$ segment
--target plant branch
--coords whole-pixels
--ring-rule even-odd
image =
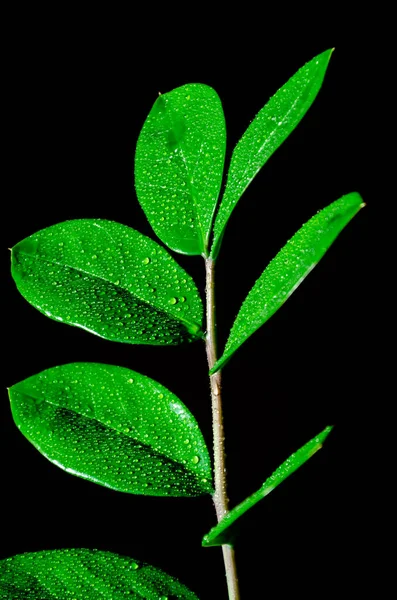
[[[221,369],[210,378],[213,432],[214,464],[214,470],[215,490],[213,499],[218,522],[223,518],[228,511],[227,480],[225,461],[224,431],[221,392]],[[207,323],[206,348],[209,370],[213,367],[217,359],[216,344],[216,321],[215,298],[215,261],[210,258],[205,258],[206,270],[206,317]],[[223,545],[222,548],[229,596],[229,600],[240,600],[234,549],[228,545]]]

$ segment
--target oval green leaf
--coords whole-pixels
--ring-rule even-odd
[[[131,558],[105,551],[86,549],[61,549],[20,554],[0,561],[0,598],[16,600],[96,600],[100,598],[106,600],[124,600],[128,597],[132,600],[199,600],[196,595],[176,579],[163,571],[148,564]]]
[[[67,221],[44,229],[19,242],[12,250],[12,274],[19,291],[38,310],[52,319],[82,328],[108,340],[136,344],[173,345],[202,338],[201,326],[203,317],[202,301],[193,280],[160,245],[130,227],[111,221],[96,219],[83,219]]]
[[[332,48],[315,57],[295,73],[276,93],[260,111],[251,123],[237,144],[232,155],[225,190],[215,219],[213,244],[211,250],[211,258],[217,258],[226,225],[238,201],[255,176],[269,158],[297,126],[315,99],[321,87],[332,52]]]
[[[322,432],[308,442],[279,466],[257,491],[225,515],[225,516],[203,539],[201,544],[205,547],[227,544],[233,546],[241,523],[240,518],[249,510],[272,491],[317,452],[322,446],[333,427],[328,425]]]
[[[214,211],[218,198],[222,180],[226,141],[225,118],[218,94],[211,87],[201,84],[188,84],[161,95],[156,100],[144,124],[137,142],[135,160],[135,184],[137,196],[148,220],[158,237],[172,250],[189,255],[206,255]]]
[[[210,372],[212,374],[219,370],[231,357],[242,344],[277,311],[297,288],[323,256],[342,230],[364,205],[361,197],[358,193],[354,192],[342,197],[327,207],[320,211],[306,223],[302,227],[287,243],[270,263],[256,282],[244,301],[232,327],[222,356],[216,363]]]
[[[93,363],[72,363],[46,370],[9,387],[12,414],[16,425],[27,439],[49,460],[69,473],[122,492],[160,496],[196,496],[212,492],[212,478],[209,454],[199,427],[194,417],[179,399],[166,388],[150,378],[131,370],[117,366]]]

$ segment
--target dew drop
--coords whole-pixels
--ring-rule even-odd
[[[200,459],[196,454],[192,459],[192,463],[194,464],[198,464],[198,463]]]
[[[132,384],[134,382],[133,378],[131,378],[127,380],[127,383]]]
[[[147,257],[143,259],[142,263],[146,265],[150,263],[150,259],[151,258]]]
[[[169,299],[169,304],[174,305],[179,301],[174,297],[173,297]]]

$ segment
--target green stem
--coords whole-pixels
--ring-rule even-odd
[[[228,511],[227,482],[227,476],[225,462],[224,432],[221,393],[221,370],[210,377],[212,412],[214,459],[214,470],[215,490],[213,498],[218,523]],[[210,258],[206,258],[206,314],[207,324],[206,347],[208,364],[210,370],[217,360],[216,349],[216,322],[215,299],[215,261]],[[240,600],[234,549],[228,545],[223,545],[222,547],[227,583],[229,600]]]

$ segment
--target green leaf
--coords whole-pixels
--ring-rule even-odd
[[[332,51],[331,49],[320,54],[307,63],[292,76],[285,85],[281,87],[256,116],[236,146],[232,155],[224,194],[215,220],[213,244],[211,250],[211,257],[214,258],[218,255],[225,227],[238,201],[255,176],[265,163],[296,127],[314,101],[321,87]]]
[[[222,180],[226,141],[224,113],[219,97],[211,87],[201,84],[188,84],[161,95],[156,100],[144,124],[137,143],[135,159],[135,184],[137,196],[148,220],[158,237],[172,250],[189,255],[206,255],[213,216]]]
[[[9,390],[13,419],[23,435],[51,462],[72,474],[113,489],[129,493],[162,496],[196,496],[212,492],[210,459],[206,445],[195,418],[178,398],[166,388],[150,378],[131,370],[117,366],[92,363],[72,363],[51,368],[13,385]]]
[[[19,242],[12,250],[12,275],[21,294],[42,313],[55,320],[79,327],[108,340],[134,344],[173,345],[202,338],[201,326],[203,317],[202,302],[193,280],[160,245],[131,228],[116,222],[98,219],[69,220],[44,229]]]
[[[319,450],[333,427],[328,425],[323,431],[314,438],[308,442],[279,466],[276,470],[264,483],[259,490],[258,490],[229,512],[225,516],[202,540],[202,545],[206,547],[226,544],[233,545],[241,524],[240,519],[244,514],[265,497],[301,466]]]
[[[132,600],[198,600],[196,595],[176,579],[163,571],[148,564],[131,558],[105,551],[85,549],[61,549],[20,554],[0,561],[0,598],[12,600],[96,600],[100,598],[104,600],[123,600],[127,597]]]
[[[342,197],[319,212],[306,223],[302,227],[287,243],[270,263],[256,282],[244,301],[232,327],[222,356],[216,363],[210,372],[212,374],[219,370],[231,357],[242,344],[276,312],[296,289],[323,256],[342,230],[364,205],[361,197],[358,193],[354,192]]]

